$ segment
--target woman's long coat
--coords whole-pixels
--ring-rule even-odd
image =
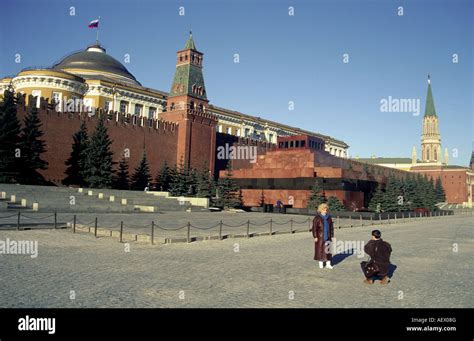
[[[326,249],[323,238],[324,236],[324,227],[323,218],[318,214],[314,219],[312,229],[313,238],[318,238],[318,240],[315,244],[315,251],[314,260],[323,261],[329,261],[333,258],[331,253],[326,253],[326,251],[331,251]],[[334,237],[334,231],[333,222],[330,216],[328,220],[329,224],[329,240]]]

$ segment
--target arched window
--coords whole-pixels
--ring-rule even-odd
[[[191,101],[189,106],[192,111],[194,108],[194,101]]]
[[[173,101],[170,106],[170,110],[173,111],[175,108],[175,104]]]
[[[436,162],[437,160],[437,148],[435,147],[434,146],[433,152],[434,156],[433,154],[434,157],[433,158]]]
[[[431,160],[430,148],[428,145],[426,148],[426,159],[427,161]]]

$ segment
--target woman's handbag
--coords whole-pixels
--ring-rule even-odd
[[[379,272],[379,268],[372,259],[370,260],[361,262],[362,267],[364,274],[366,278],[370,278],[374,276]]]

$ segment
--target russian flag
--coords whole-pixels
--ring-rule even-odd
[[[98,28],[99,24],[99,19],[97,19],[92,21],[91,21],[88,26],[90,28]]]

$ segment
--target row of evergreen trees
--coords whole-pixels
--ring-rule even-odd
[[[38,113],[37,108],[31,106],[24,120],[22,128],[17,117],[17,101],[20,99],[11,91],[5,90],[3,100],[0,104],[0,182],[5,182],[9,183],[18,182],[24,184],[45,184],[45,180],[37,170],[44,170],[49,166],[47,162],[41,159],[41,155],[45,150],[45,142],[41,140],[43,133],[41,130],[41,123],[38,117]]]
[[[210,170],[205,166],[200,170],[187,167],[181,161],[179,165],[170,165],[165,161],[156,175],[154,183],[152,183],[152,176],[146,152],[144,152],[140,161],[131,176],[129,172],[128,158],[124,155],[120,161],[116,171],[114,171],[113,153],[110,148],[112,142],[108,135],[103,117],[98,123],[91,137],[88,136],[87,128],[85,122],[83,121],[78,132],[74,134],[71,154],[66,163],[66,177],[62,183],[66,185],[75,185],[98,188],[112,188],[126,190],[137,190],[142,191],[146,188],[170,192],[171,196],[189,196],[210,198],[214,205],[227,208],[242,207],[240,190],[232,176],[231,166],[229,162],[225,176],[216,183]]]
[[[151,187],[157,190],[170,192],[170,196],[183,196],[192,197],[209,198],[212,205],[227,208],[235,208],[243,206],[241,191],[234,180],[230,162],[228,165],[225,175],[216,182],[213,177],[211,172],[205,164],[200,170],[184,166],[183,161],[178,165],[169,166],[166,160],[162,165],[158,171],[153,184],[149,166],[145,153],[130,179],[129,175],[127,159],[123,157],[119,164],[118,171],[113,184],[114,188],[121,189],[143,190],[146,187]]]
[[[428,179],[425,175],[418,174],[416,175],[412,174],[403,179],[399,179],[393,176],[389,177],[388,181],[385,188],[378,187],[370,201],[369,206],[370,210],[378,212],[397,212],[411,210],[418,208],[424,208],[432,210],[437,209],[436,204],[445,201],[445,194],[440,177],[434,183],[433,178]]]
[[[310,197],[308,201],[307,207],[310,209],[314,209],[318,207],[322,203],[327,203],[329,207],[330,211],[343,211],[346,209],[342,203],[337,197],[331,196],[327,198],[321,185],[317,181],[312,188]]]

